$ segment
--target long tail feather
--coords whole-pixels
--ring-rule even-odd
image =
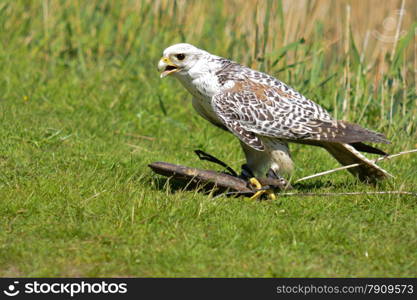
[[[309,139],[314,140],[331,142],[336,143],[344,143],[348,144],[355,143],[364,142],[383,143],[388,144],[390,143],[384,135],[380,133],[364,128],[357,124],[351,123],[344,121],[329,122],[327,121],[315,121],[314,126],[311,125],[313,122],[310,123],[311,127],[310,129],[311,131]]]
[[[358,143],[351,143],[350,145],[354,147],[357,150],[363,152],[375,154],[382,155],[384,156],[389,154],[385,152],[384,151],[361,142],[356,142]]]
[[[385,179],[393,176],[357,151],[354,147],[348,144],[332,143],[327,143],[322,146],[333,156],[333,157],[343,165],[348,165],[358,163],[362,165],[352,168],[348,169],[349,172],[358,177],[361,181],[369,183],[373,183],[379,180]]]

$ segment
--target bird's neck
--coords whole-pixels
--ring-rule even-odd
[[[205,98],[210,99],[217,93],[223,89],[219,82],[218,77],[216,73],[219,69],[219,66],[215,63],[211,62],[211,63],[202,62],[196,64],[189,70],[183,74],[179,74],[176,76],[187,90],[196,98]]]

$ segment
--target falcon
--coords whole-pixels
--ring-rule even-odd
[[[267,177],[282,180],[292,172],[294,166],[287,143],[297,143],[322,147],[328,151],[341,165],[359,164],[347,170],[364,182],[371,183],[393,176],[364,156],[358,151],[382,155],[386,155],[385,152],[364,143],[390,143],[384,135],[345,121],[333,119],[325,109],[281,81],[269,75],[242,65],[234,61],[211,54],[190,44],[180,43],[166,48],[158,64],[161,78],[169,75],[177,78],[193,97],[192,104],[196,111],[205,119],[214,125],[235,135],[239,140],[246,158],[246,164],[242,166],[242,174],[258,189],[262,188],[257,178]],[[265,192],[260,190],[256,197]],[[270,190],[267,195],[274,197]]]

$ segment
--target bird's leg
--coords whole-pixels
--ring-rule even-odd
[[[244,164],[241,166],[242,170],[240,176],[241,178],[245,180],[249,180],[250,178],[254,177],[254,175],[252,171],[247,164]]]
[[[259,199],[262,195],[267,194],[268,198],[268,199],[273,200],[277,199],[272,189],[264,189],[262,185],[259,181],[254,175],[253,173],[248,166],[248,165],[244,164],[243,166],[242,164],[242,170],[241,177],[246,180],[247,180],[252,187],[257,190],[255,193],[250,199]]]
[[[276,197],[274,192],[273,189],[263,189],[262,184],[254,177],[253,177],[249,179],[249,181],[250,185],[254,187],[257,191],[255,193],[250,199],[253,200],[260,199],[261,196],[265,194],[266,194],[269,200],[276,200]]]

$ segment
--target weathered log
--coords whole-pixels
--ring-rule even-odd
[[[155,173],[172,178],[176,181],[178,181],[189,187],[201,186],[205,190],[213,190],[217,192],[223,192],[227,191],[232,192],[237,192],[236,195],[243,194],[246,196],[250,196],[254,194],[255,190],[250,187],[247,181],[239,177],[224,173],[211,170],[206,170],[163,162],[155,162],[148,165]],[[260,178],[259,181],[263,186],[269,186],[273,188],[282,190],[291,188],[289,186],[285,186],[280,182],[276,180],[265,178]]]
[[[231,191],[247,193],[253,192],[252,188],[249,188],[247,183],[244,179],[224,173],[211,170],[206,170],[163,162],[155,162],[148,165],[155,173],[168,177],[172,177],[174,180],[182,182],[189,186],[201,186],[207,190],[211,190],[213,189],[219,192],[223,192],[228,190]]]

